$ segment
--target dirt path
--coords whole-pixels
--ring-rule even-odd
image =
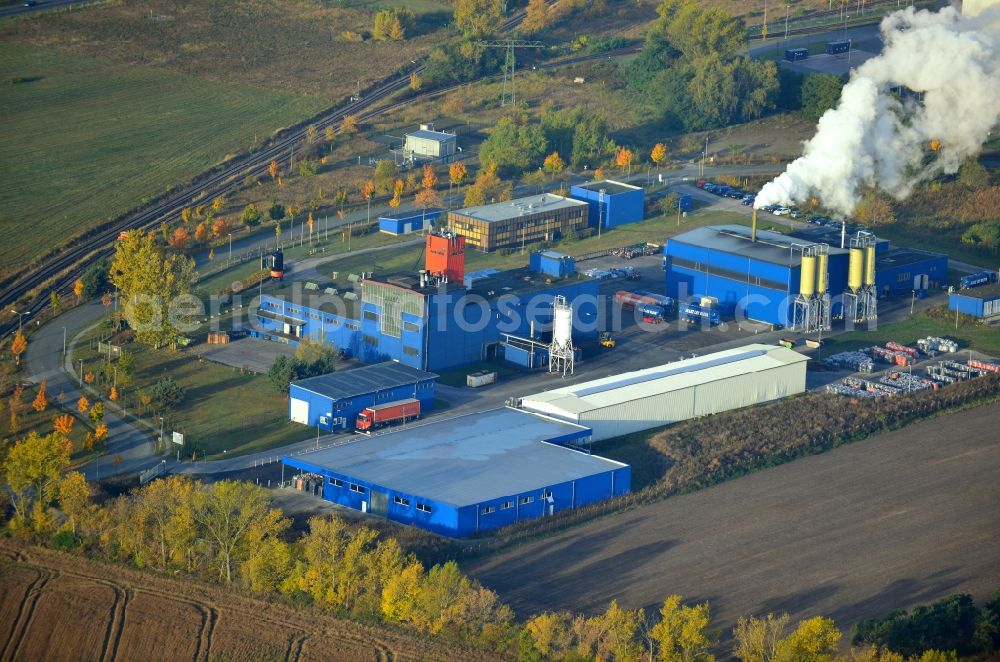
[[[677,592],[689,600],[709,601],[718,625],[728,632],[739,614],[788,611],[795,619],[821,614],[832,616],[845,632],[859,618],[882,615],[895,607],[908,608],[958,592],[971,592],[979,601],[1000,587],[1000,552],[994,537],[1000,529],[1000,485],[996,478],[1000,469],[1000,405],[989,405],[938,418],[813,457],[805,458],[712,488],[604,519],[464,568],[511,603],[521,617],[544,610],[565,609],[592,612],[603,610],[613,597],[625,606],[653,608],[667,596]]]

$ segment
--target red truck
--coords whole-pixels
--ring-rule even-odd
[[[366,408],[359,413],[356,422],[356,430],[365,431],[399,422],[415,419],[420,416],[420,400],[411,398],[373,406]]]

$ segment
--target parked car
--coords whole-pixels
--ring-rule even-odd
[[[744,195],[743,191],[736,189],[732,189],[726,193],[726,197],[734,199],[741,199]]]
[[[741,203],[742,205],[747,206],[753,206],[755,202],[755,197],[744,197]]]
[[[795,219],[804,218],[806,214],[800,210],[796,209],[792,209],[789,214],[790,217]]]
[[[704,188],[706,184],[706,180],[700,179],[696,182],[696,187],[699,188]]]
[[[812,224],[823,225],[827,219],[821,215],[815,215],[808,217],[807,222]]]
[[[716,189],[716,185],[710,182],[705,182],[702,187],[705,191],[712,192]]]
[[[791,211],[788,207],[779,206],[770,213],[777,216],[782,216],[789,215]]]

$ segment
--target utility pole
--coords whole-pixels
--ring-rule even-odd
[[[485,47],[496,47],[506,49],[506,57],[503,72],[503,77],[501,101],[501,106],[514,105],[516,101],[515,80],[515,71],[516,67],[515,48],[539,48],[544,46],[543,42],[514,39],[504,39],[502,40],[481,41],[476,44]]]
[[[232,232],[228,233],[229,243],[229,254],[227,267],[231,265],[232,255]]]

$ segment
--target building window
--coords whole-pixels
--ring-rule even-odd
[[[339,479],[334,478],[330,478],[329,481],[331,486],[336,487],[338,488],[343,487],[343,483],[344,482]]]
[[[427,513],[431,513],[432,512],[431,508],[427,505],[422,503],[417,503],[416,508],[419,511]]]
[[[419,349],[407,346],[403,346],[402,351],[404,355],[415,357],[419,356],[420,352]]]
[[[349,489],[354,492],[363,494],[365,492],[365,488],[361,486],[352,483],[352,484],[349,485]]]
[[[409,500],[398,496],[394,496],[393,499],[395,504],[408,507],[410,504]]]
[[[373,346],[378,346],[378,338],[373,336],[365,335],[364,334],[363,339],[363,343]]]
[[[530,496],[523,496],[520,500],[520,504],[522,505],[526,505],[531,503],[534,501],[534,497]]]
[[[404,321],[403,324],[403,330],[409,332],[417,332],[420,330],[420,326],[417,324],[412,322]]]
[[[360,329],[359,325],[357,323],[349,322],[345,325],[348,329],[356,331]]]
[[[487,506],[482,508],[481,513],[482,515],[486,515],[494,513],[496,509],[495,508],[494,506]]]
[[[552,492],[549,490],[543,490],[541,497],[542,499],[546,499],[552,497]]]
[[[378,314],[374,312],[370,311],[364,311],[363,316],[364,320],[371,321],[378,321]]]
[[[506,501],[501,504],[501,509],[504,510],[509,509],[514,507],[514,501],[512,500],[508,500],[510,501]]]

